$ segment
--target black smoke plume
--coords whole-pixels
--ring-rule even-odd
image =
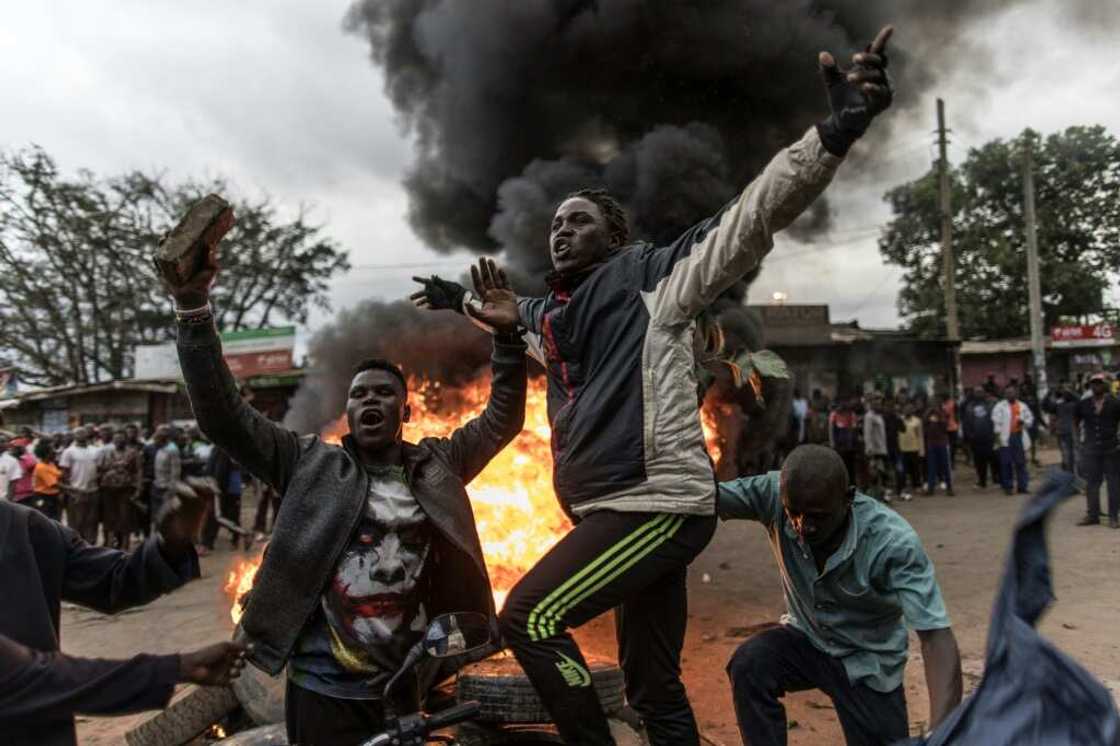
[[[817,52],[828,49],[841,59],[865,45],[886,22],[900,27],[891,54],[891,72],[900,82],[895,109],[904,109],[928,89],[937,68],[961,53],[960,29],[987,13],[1010,4],[993,0],[828,0],[471,0],[355,0],[345,25],[369,40],[372,59],[384,71],[386,92],[415,141],[416,159],[406,179],[412,227],[430,246],[442,250],[500,251],[517,274],[539,279],[548,268],[547,226],[559,198],[575,188],[598,185],[611,189],[627,206],[636,238],[667,241],[735,195],[775,152],[828,113],[816,66]],[[792,230],[804,238],[829,226],[829,209],[823,200]],[[982,65],[983,55],[969,49],[970,64]],[[882,139],[889,122],[877,124]]]
[[[353,308],[341,311],[332,322],[316,333],[309,344],[309,354],[316,364],[292,399],[284,424],[299,432],[317,432],[344,412],[353,367],[361,360],[372,357],[384,358],[399,365],[407,375],[423,377],[453,385],[468,381],[487,368],[490,354],[489,337],[460,315],[447,311],[440,312],[420,311],[407,302],[366,301]]]

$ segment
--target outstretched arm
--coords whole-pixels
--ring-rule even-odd
[[[477,268],[471,267],[474,283],[482,302],[480,313],[488,315],[486,322],[495,329],[492,362],[491,392],[486,408],[481,415],[457,430],[443,443],[446,455],[454,470],[467,483],[480,473],[494,456],[520,432],[524,424],[527,368],[525,357],[526,344],[517,336],[518,324],[516,302],[504,273],[491,260],[482,259]],[[471,316],[475,311],[466,311]]]
[[[458,283],[432,275],[428,278],[415,276],[412,280],[422,285],[421,289],[410,295],[410,299],[417,308],[428,310],[452,310],[470,319],[475,325],[492,334],[496,331],[493,326],[481,318],[483,307],[480,295],[472,292]],[[547,364],[542,345],[538,320],[542,299],[518,298],[514,296],[522,328],[521,337],[527,346],[527,353],[543,365]],[[500,268],[495,271],[504,280],[505,274]],[[482,280],[482,275],[476,275],[478,280]]]
[[[853,56],[853,67],[841,72],[830,54],[822,51],[819,60],[832,114],[824,122],[809,130],[801,140],[779,153],[742,193],[716,216],[692,228],[673,244],[650,254],[645,268],[643,296],[655,322],[669,325],[688,322],[729,287],[756,268],[773,246],[773,235],[793,222],[826,188],[851,144],[862,135],[874,117],[889,106],[892,96],[886,76],[886,44],[893,30],[887,26],[864,52]]]
[[[930,728],[935,728],[962,700],[962,677],[960,655],[956,640],[951,628],[942,629],[918,631],[925,668],[926,683],[929,694]]]
[[[34,650],[0,634],[0,722],[57,720],[69,718],[76,714],[111,715],[161,708],[167,705],[177,683],[188,682],[204,685],[223,685],[239,675],[244,665],[244,647],[241,643],[222,642],[194,652],[180,655],[138,655],[126,660],[93,659],[70,656],[57,651],[47,652]]]
[[[224,359],[209,300],[209,291],[219,270],[217,255],[218,243],[224,230],[210,231],[199,239],[206,247],[206,257],[200,269],[184,280],[156,264],[166,286],[175,299],[178,324],[178,348],[180,363],[193,410],[200,428],[216,446],[221,447],[251,473],[284,492],[300,452],[300,441],[296,434],[270,421],[243,399]]]

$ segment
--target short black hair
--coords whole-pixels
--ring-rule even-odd
[[[406,379],[403,373],[399,367],[393,363],[383,358],[368,358],[359,362],[353,369],[352,374],[352,378],[363,372],[371,370],[382,370],[387,372],[394,376],[400,383],[403,391],[408,393],[408,387]]]
[[[618,237],[620,246],[626,245],[630,239],[630,231],[626,213],[620,202],[606,190],[601,188],[586,188],[578,190],[567,195],[564,201],[575,198],[581,198],[592,202],[599,207],[607,223],[609,232],[612,237]]]
[[[782,466],[781,480],[788,493],[818,493],[823,489],[840,493],[847,493],[849,488],[849,477],[845,463],[838,453],[832,449],[821,445],[807,444],[796,447],[787,457]]]

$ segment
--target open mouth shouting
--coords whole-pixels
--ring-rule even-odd
[[[385,419],[384,415],[380,410],[371,408],[363,411],[359,418],[358,424],[363,429],[377,430],[384,424]]]

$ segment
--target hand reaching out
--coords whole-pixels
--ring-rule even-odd
[[[432,275],[428,278],[413,276],[413,281],[422,284],[422,289],[410,295],[410,299],[416,307],[429,310],[444,310],[449,309],[463,314],[463,299],[467,291],[463,286],[455,282],[442,279],[436,275]]]
[[[893,99],[893,92],[886,70],[888,62],[886,51],[887,44],[894,30],[892,26],[885,26],[878,34],[873,42],[862,52],[854,54],[850,68],[840,69],[831,53],[823,50],[819,56],[820,71],[827,90],[831,115],[820,127],[822,139],[829,151],[842,156],[854,141],[864,134],[874,117],[889,107]]]
[[[225,641],[192,652],[180,654],[180,681],[204,686],[223,686],[239,676],[245,665],[245,655],[247,648],[244,642],[237,641]]]

